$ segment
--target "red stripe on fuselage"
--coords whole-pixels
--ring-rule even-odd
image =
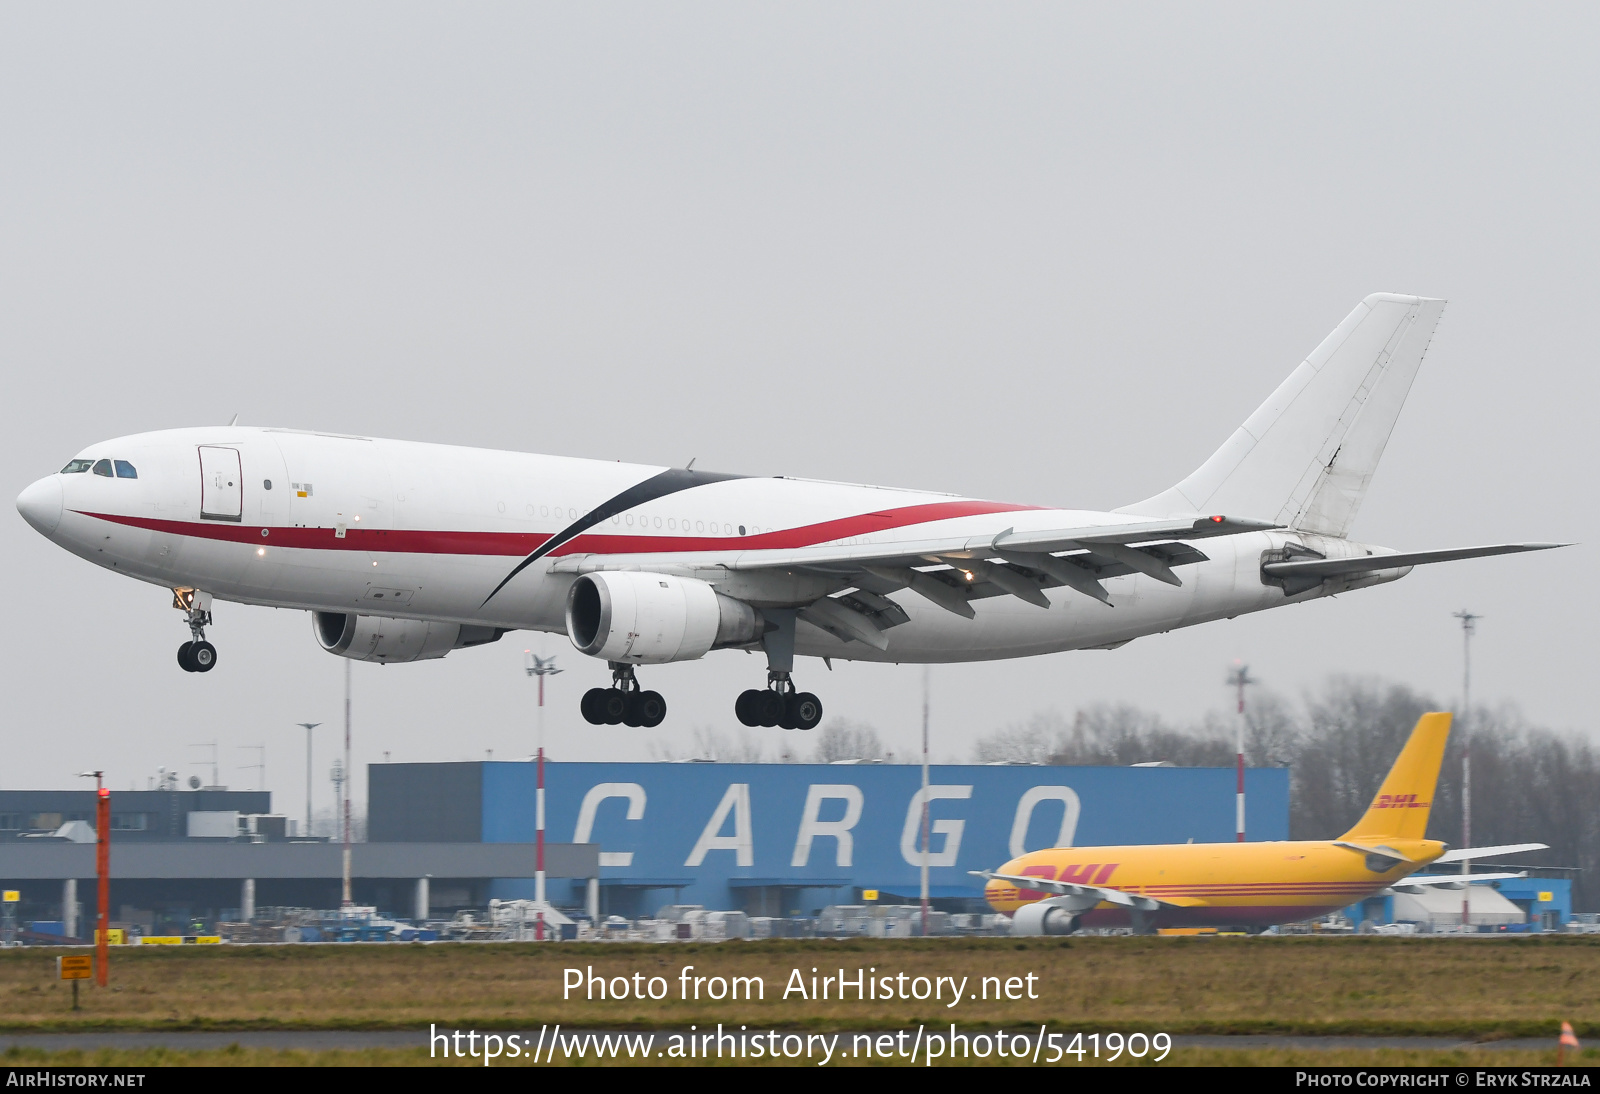
[[[366,529],[351,525],[340,538],[332,528],[274,527],[180,521],[80,511],[75,513],[127,526],[188,537],[286,548],[391,553],[526,557],[551,537],[546,533]],[[793,549],[930,522],[976,515],[1034,510],[1040,507],[981,501],[952,501],[909,506],[753,535],[720,537],[583,533],[551,552],[552,557],[574,554],[618,554]]]

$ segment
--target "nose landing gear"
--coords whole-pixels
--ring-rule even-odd
[[[814,693],[796,691],[788,671],[769,671],[768,689],[752,689],[741,693],[735,703],[735,712],[739,721],[746,726],[781,727],[787,729],[811,730],[821,721],[823,710],[820,700]]]
[[[188,588],[174,589],[174,607],[184,612],[193,638],[179,647],[177,654],[178,663],[186,672],[208,672],[216,665],[217,649],[205,639],[204,628],[212,622],[210,610],[211,595]]]
[[[661,724],[666,714],[666,700],[656,691],[641,691],[631,664],[610,663],[614,683],[610,689],[598,688],[590,689],[581,700],[581,711],[586,721],[596,725],[611,725],[624,724],[631,727],[652,728]]]

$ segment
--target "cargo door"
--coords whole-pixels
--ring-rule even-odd
[[[205,519],[240,522],[242,518],[243,500],[243,483],[239,451],[235,449],[215,446],[198,446],[202,480],[201,517]]]

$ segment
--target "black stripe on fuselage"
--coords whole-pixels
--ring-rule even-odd
[[[651,501],[698,486],[747,477],[742,475],[673,468],[662,472],[616,495],[553,536],[527,556],[500,582],[484,601],[484,606],[525,568],[604,520]]]

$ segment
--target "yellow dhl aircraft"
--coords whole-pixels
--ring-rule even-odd
[[[996,871],[972,872],[987,880],[985,897],[996,910],[1013,914],[1013,934],[1067,934],[1081,927],[1130,926],[1143,933],[1166,927],[1262,927],[1322,916],[1382,892],[1421,892],[1424,886],[1462,887],[1462,874],[1411,876],[1424,866],[1546,848],[1537,843],[1445,851],[1446,844],[1424,836],[1451,721],[1448,712],[1423,714],[1364,816],[1337,840],[1149,845],[1049,849],[1027,853]],[[1527,876],[1519,873],[1470,875],[1477,882]]]

